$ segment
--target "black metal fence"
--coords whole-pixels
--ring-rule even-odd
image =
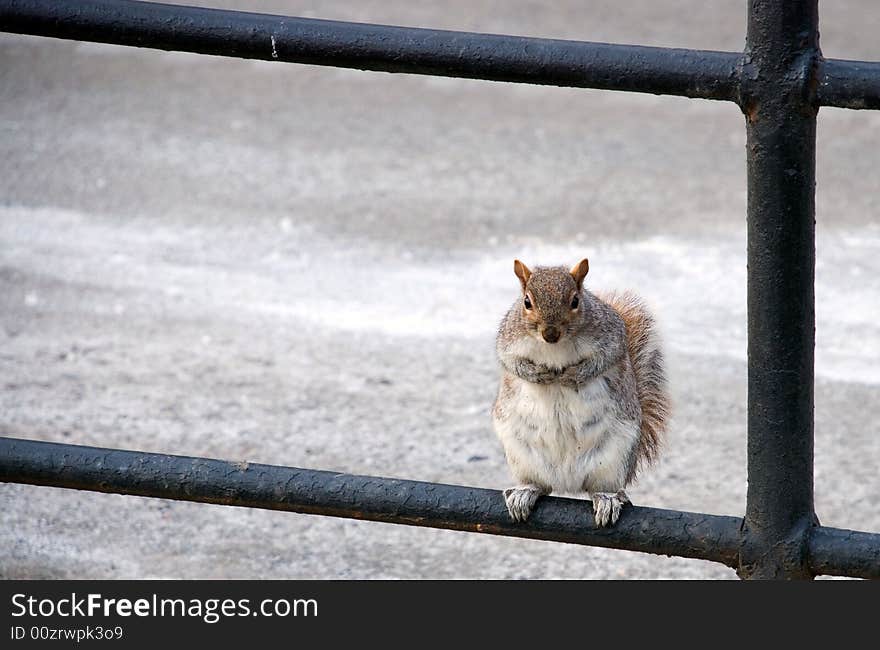
[[[290,511],[610,547],[711,560],[736,568],[741,578],[809,578],[820,574],[880,578],[880,534],[820,527],[813,506],[814,201],[816,116],[820,105],[880,110],[880,63],[823,59],[819,46],[817,0],[749,0],[746,50],[743,54],[565,41],[336,22],[119,0],[0,0],[0,31],[226,56],[384,71],[674,95],[737,102],[746,117],[748,181],[748,488],[745,518],[739,518],[638,507],[627,509],[613,529],[595,529],[580,500],[544,498],[526,524],[510,522],[500,491],[342,474],[302,469],[0,438],[0,481]]]

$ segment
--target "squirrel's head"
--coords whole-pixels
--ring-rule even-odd
[[[568,334],[579,319],[583,301],[582,296],[583,281],[588,272],[589,264],[587,259],[583,259],[569,271],[563,267],[536,267],[533,272],[519,260],[514,260],[514,272],[520,281],[523,293],[521,307],[523,320],[534,335],[551,344],[555,343]]]

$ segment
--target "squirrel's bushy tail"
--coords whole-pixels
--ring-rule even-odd
[[[638,466],[650,465],[656,458],[664,440],[670,408],[670,399],[668,391],[663,357],[654,319],[641,297],[629,292],[615,292],[602,295],[601,298],[618,312],[626,324],[627,345],[636,378],[637,391],[642,413],[642,418],[638,452]]]

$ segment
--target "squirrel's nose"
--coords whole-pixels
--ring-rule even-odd
[[[542,336],[545,341],[549,343],[554,343],[558,341],[560,337],[560,333],[558,329],[554,327],[547,327],[542,331]]]

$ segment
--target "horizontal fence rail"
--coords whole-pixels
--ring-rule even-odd
[[[816,527],[811,530],[808,541],[809,568],[816,575],[831,575],[880,579],[880,534],[821,527]]]
[[[0,0],[0,29],[10,32],[206,54],[390,72],[436,75],[522,83],[632,91],[713,99],[736,100],[738,54],[557,40],[339,22],[120,0],[70,0],[62,3],[33,0]]]
[[[332,21],[125,0],[0,0],[0,31],[212,55],[380,71],[480,79],[497,81],[638,92],[740,102],[740,79],[745,58],[739,53],[585,42]],[[880,110],[880,62],[825,60],[819,73],[815,100],[821,105]]]
[[[92,447],[0,437],[0,482],[8,482],[294,512],[579,544],[715,561],[735,568],[738,564],[741,518],[634,506],[626,508],[614,528],[595,528],[590,501],[551,497],[541,499],[526,523],[512,523],[501,492],[495,490],[250,463]],[[880,578],[880,534],[816,527],[810,541],[811,567],[815,573],[855,577]]]
[[[590,501],[561,498],[542,498],[527,523],[512,523],[501,492],[496,490],[346,474],[297,468],[5,438],[0,438],[0,481],[277,510],[556,541],[702,559],[737,566],[740,518],[638,507],[627,508],[613,528],[595,528]]]
[[[827,60],[823,62],[817,90],[817,100],[820,105],[854,109],[867,109],[880,110],[880,63],[872,62],[837,60]]]

